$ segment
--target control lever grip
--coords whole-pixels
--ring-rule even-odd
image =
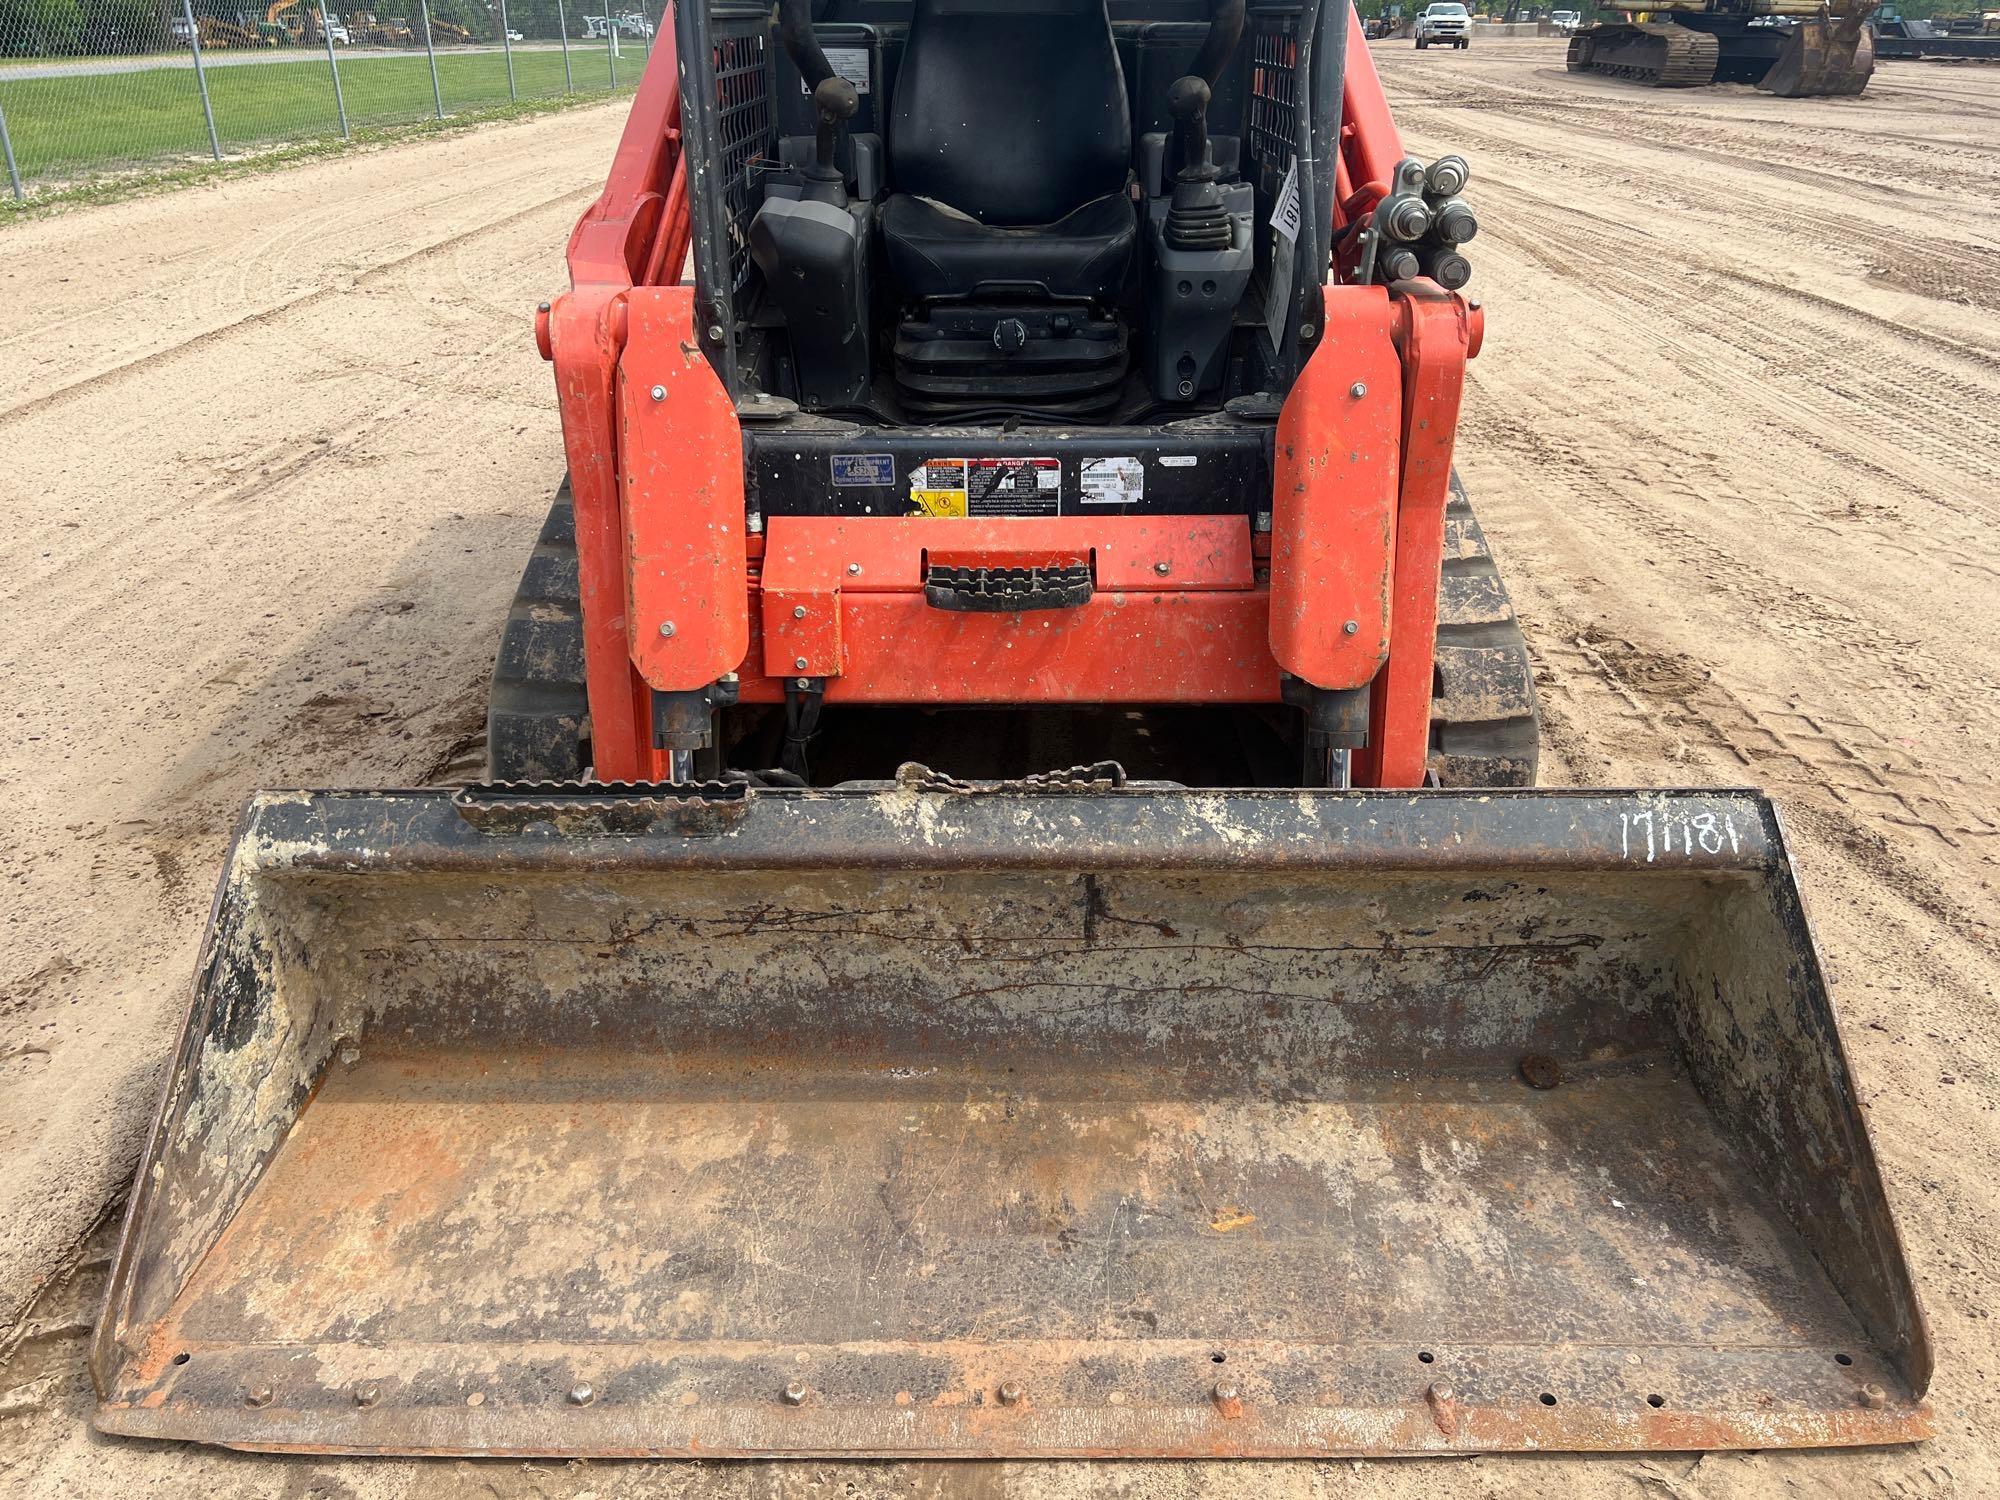
[[[1210,163],[1206,115],[1212,92],[1209,82],[1199,76],[1191,74],[1178,79],[1170,88],[1168,99],[1169,112],[1176,121],[1181,170],[1206,168]]]
[[[859,93],[850,81],[837,75],[830,75],[814,85],[813,96],[817,121],[815,156],[815,176],[839,178],[836,155],[840,132],[845,124],[855,116],[859,107]]]

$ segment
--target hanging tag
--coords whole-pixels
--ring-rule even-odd
[[[1298,184],[1298,161],[1294,157],[1279,191],[1270,216],[1272,235],[1269,281],[1263,315],[1274,350],[1281,346],[1293,294],[1294,249],[1301,223]]]

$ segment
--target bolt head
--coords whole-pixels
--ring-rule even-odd
[[[1455,1398],[1455,1390],[1449,1381],[1440,1379],[1432,1382],[1426,1392],[1430,1400],[1439,1405],[1450,1404]]]
[[[1171,564],[1166,561],[1159,561],[1154,566],[1154,570],[1157,575],[1166,576],[1171,573]]]
[[[800,677],[795,680],[795,685],[799,690],[804,691],[809,689],[811,685],[811,679],[804,677]],[[800,658],[798,663],[800,667],[804,667],[804,659]]]
[[[1524,1081],[1539,1091],[1558,1088],[1563,1081],[1563,1073],[1559,1062],[1548,1055],[1532,1054],[1522,1058],[1519,1064],[1519,1072]]]
[[[545,300],[539,303],[536,310],[541,313],[548,313],[551,309],[551,303]]]
[[[805,619],[807,612],[803,605],[794,607],[793,616],[796,619]]]
[[[672,621],[664,621],[659,628],[659,634],[664,638],[672,638],[676,632],[676,627]]]
[[[1016,1405],[1022,1400],[1025,1393],[1021,1385],[1011,1380],[1002,1384],[998,1389],[998,1398],[1003,1405]]]
[[[1887,1394],[1883,1386],[1872,1382],[1862,1386],[1859,1394],[1860,1404],[1866,1409],[1879,1410],[1886,1406]]]
[[[1315,337],[1318,331],[1316,325],[1309,322],[1301,324],[1299,334],[1301,340],[1309,341]]]
[[[711,342],[722,343],[725,339],[725,331],[720,322],[709,326],[707,330],[707,335]]]
[[[785,1404],[796,1407],[804,1404],[808,1395],[808,1388],[804,1382],[795,1380],[785,1386],[782,1393],[782,1398]]]
[[[1239,1402],[1241,1398],[1240,1386],[1233,1379],[1224,1379],[1216,1382],[1212,1390],[1212,1397],[1216,1403],[1227,1406]]]
[[[764,529],[764,522],[761,514],[753,513],[746,517],[746,529],[751,534],[761,534]]]
[[[1364,382],[1356,381],[1350,386],[1350,395],[1355,399],[1361,399],[1367,395],[1368,387]]]
[[[655,384],[650,391],[650,397],[656,403],[665,401],[667,395],[666,388],[660,384]]]
[[[857,562],[847,564],[847,571],[849,575],[859,575],[862,571],[862,566]]]
[[[379,1385],[373,1382],[368,1382],[357,1387],[354,1392],[354,1401],[357,1406],[363,1408],[371,1408],[377,1405],[382,1397]]]
[[[569,1405],[583,1407],[592,1404],[595,1398],[594,1386],[587,1382],[578,1382],[569,1389],[565,1398]]]
[[[1343,632],[1347,635],[1352,636],[1357,634],[1359,628],[1357,620],[1349,619],[1343,623]]]
[[[243,1398],[244,1404],[253,1409],[259,1409],[269,1406],[274,1398],[273,1389],[266,1384],[246,1389]]]
[[[804,656],[795,658],[795,670],[804,671],[808,665],[808,661]]]

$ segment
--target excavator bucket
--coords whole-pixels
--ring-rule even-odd
[[[262,794],[248,806],[219,894],[186,1028],[133,1197],[93,1358],[104,1431],[282,1451],[483,1455],[1307,1455],[1885,1444],[1924,1436],[1930,1348],[1772,807],[1754,793],[1192,791],[1110,778],[973,787],[909,772],[901,781],[819,791],[697,787]]]
[[[1852,28],[1837,19],[1812,19],[1794,25],[1774,64],[1756,86],[1779,97],[1860,95],[1874,71],[1874,40],[1867,25]]]

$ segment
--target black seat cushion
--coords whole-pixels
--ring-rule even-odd
[[[893,95],[888,144],[892,188],[952,205],[990,226],[1051,225],[1081,205],[1119,190],[1131,165],[1132,130],[1125,82],[1104,0],[916,0]]]
[[[1037,286],[1053,297],[1110,301],[1119,295],[1132,260],[1136,238],[1136,209],[1122,189],[1089,202],[1044,227],[1012,228],[989,226],[909,193],[889,197],[880,218],[890,267],[902,293],[909,298],[968,296],[984,288]]]

